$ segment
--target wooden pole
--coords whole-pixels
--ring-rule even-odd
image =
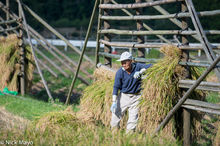
[[[170,19],[179,18],[190,17],[190,13],[186,12],[180,13],[171,14],[161,15],[145,15],[137,16],[139,15],[125,16],[101,16],[101,19],[104,20],[110,20],[119,21],[126,20],[124,21],[129,20],[150,20],[157,19],[155,20],[162,19]],[[220,14],[220,10],[212,10],[214,11],[209,11],[197,12],[197,14],[199,17],[206,16],[211,16],[218,15]]]
[[[184,1],[182,0],[159,0],[161,1],[147,2],[140,3],[126,4],[110,4],[106,3],[99,5],[99,8],[104,9],[134,9],[138,8],[149,7],[157,5],[166,4],[175,2],[180,1]]]
[[[99,33],[106,34],[113,33],[111,34],[126,35],[158,35],[156,34],[163,35],[194,35],[198,33],[196,31],[192,31],[184,30],[185,31],[179,30],[161,30],[145,31],[141,31],[131,30],[127,30],[111,29],[103,29],[105,30],[100,30]],[[220,34],[220,31],[218,30],[205,30],[204,33],[207,34]]]
[[[110,68],[112,65],[112,59],[107,57],[104,57],[105,65],[109,66]],[[104,46],[104,52],[108,53],[112,53],[112,49],[111,46],[105,45]],[[111,28],[110,24],[108,20],[106,20],[102,23],[104,23],[104,29],[106,30]],[[107,33],[108,34],[104,34],[104,39],[105,41],[109,41],[110,43],[111,39],[111,35]],[[105,8],[104,12],[104,16],[106,16],[110,15],[110,10],[106,10]],[[110,3],[110,0],[104,0],[104,4],[106,4]]]
[[[50,101],[53,103],[54,101],[49,90],[46,82],[44,78],[38,63],[37,60],[37,56],[36,58],[35,54],[32,43],[31,44],[31,39],[29,33],[26,20],[21,4],[20,0],[17,0],[18,4],[20,5],[22,18],[23,18],[23,24],[27,34],[30,46],[32,51],[32,55],[34,56],[35,63],[37,67],[38,71],[43,82],[45,88],[49,97]]]
[[[183,142],[184,146],[189,146],[190,144],[190,133],[191,135],[190,128],[190,111],[186,110],[188,109],[183,109],[183,138]],[[181,61],[186,62],[190,61],[189,60],[189,51],[187,50],[183,50],[183,53]],[[185,79],[189,79],[191,78],[190,71],[190,67],[188,65],[184,66],[186,73],[184,76]],[[188,46],[189,44],[189,42],[187,36],[181,35],[181,41],[183,46]],[[181,19],[182,23],[182,31],[187,30],[188,28],[187,18],[183,18]],[[181,12],[183,13],[187,11],[187,7],[185,3],[183,2],[181,2]],[[186,91],[184,90],[186,89],[182,89],[182,95],[184,95]],[[180,113],[177,114],[181,114],[181,112],[182,111],[179,111]],[[182,136],[182,133],[181,134]]]
[[[191,130],[190,132],[191,127],[190,126],[191,124],[190,119],[191,121],[190,117],[191,115],[189,110],[184,108],[183,111],[183,145],[186,146],[190,146],[191,144],[191,139],[190,141],[191,134]]]
[[[19,30],[19,37],[18,35],[19,40],[19,44],[18,44],[20,52],[20,58],[21,56],[20,63],[20,92],[22,96],[25,94],[25,51],[23,43],[23,37],[22,22],[23,21],[22,18],[22,10],[21,5],[18,5],[18,11],[20,19],[19,24],[21,26]],[[7,16],[9,15],[8,13]]]
[[[100,33],[98,33],[101,28],[101,25],[102,21],[101,22],[102,9],[99,9],[98,22],[97,27],[97,31],[96,44],[96,48],[95,59],[96,57],[95,62],[96,66],[99,62],[99,54],[98,54],[100,47],[100,41],[99,43],[100,37]],[[100,0],[100,4],[102,4],[102,0]]]
[[[100,41],[99,42],[104,44],[116,47],[126,47],[130,48],[128,47],[139,48],[159,48],[164,45],[168,45],[165,43],[151,43],[141,44],[125,42],[110,42],[100,39]],[[202,49],[202,45],[198,44],[196,44],[192,43],[187,46],[178,46],[178,44],[177,43],[173,43],[171,44],[177,46],[181,49],[186,50],[195,50]],[[220,49],[220,44],[212,44],[212,47],[215,49]]]
[[[10,18],[9,13],[10,7],[9,9],[10,4],[9,0],[6,0],[6,6],[7,10],[6,15],[6,21],[9,21]],[[9,26],[9,25],[6,25],[8,30]]]
[[[138,48],[138,57],[143,58],[145,58],[145,48]],[[145,43],[144,38],[145,37],[141,35],[137,35],[137,43],[140,44],[144,44]],[[142,20],[137,20],[137,31],[139,31],[143,30],[143,24]],[[142,14],[142,10],[143,9],[139,8],[137,9],[136,10],[136,15],[141,15]],[[136,3],[139,4],[143,1],[141,0],[135,0]]]
[[[68,104],[70,99],[70,97],[72,93],[72,92],[76,79],[77,78],[80,67],[83,57],[87,44],[89,36],[90,35],[92,26],[95,16],[96,9],[98,8],[99,0],[96,0],[94,6],[90,20],[86,35],[86,36],[82,50],[82,53],[81,53],[77,68],[76,72],[71,84],[68,94],[65,104]]]
[[[208,68],[199,78],[191,87],[178,102],[174,107],[172,110],[170,110],[165,118],[157,128],[154,133],[156,134],[157,133],[164,128],[169,121],[175,113],[181,106],[186,100],[189,96],[196,88],[202,81],[212,70],[220,60],[220,56],[218,56],[214,61]]]

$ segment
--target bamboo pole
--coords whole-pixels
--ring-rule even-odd
[[[151,43],[141,44],[127,42],[109,42],[101,39],[99,42],[103,44],[104,44],[114,47],[112,46],[117,47],[126,47],[131,48],[129,47],[138,48],[159,48],[163,46],[164,45],[168,45],[165,43]],[[199,45],[191,43],[187,46],[177,46],[179,45],[177,43],[173,43],[171,44],[179,47],[178,48],[185,50],[195,50],[202,49],[202,45]],[[220,49],[220,44],[212,44],[212,47],[215,49]]]
[[[174,107],[172,110],[170,110],[165,118],[157,128],[154,133],[155,134],[157,133],[164,128],[169,121],[175,113],[186,100],[188,97],[196,88],[202,81],[212,70],[220,60],[220,56],[217,56],[219,57],[215,59],[215,60],[208,68],[196,81],[184,95],[178,102]]]
[[[52,32],[58,37],[66,43],[66,44],[80,55],[81,53],[81,52],[78,48],[74,46],[63,36],[52,27],[41,18],[27,6],[24,4],[23,4],[25,9],[35,18],[42,24]],[[94,65],[94,63],[88,56],[84,55],[84,58],[88,61],[93,65]]]
[[[167,43],[172,43],[170,41],[165,38],[161,35],[155,35],[162,40]],[[148,24],[143,23],[143,27],[148,30],[150,31],[154,30],[152,28],[147,25]],[[131,13],[125,9],[120,9],[129,16],[133,16],[132,13]],[[112,3],[117,4],[119,4],[113,0],[111,0]]]
[[[102,13],[102,9],[99,9],[98,21],[97,28],[96,44],[95,61],[96,66],[99,62],[99,58],[98,53],[100,49],[100,41],[99,43],[100,37],[100,33],[98,33],[101,28],[101,22],[102,24],[101,20],[101,16],[103,12]],[[102,4],[102,0],[100,0],[100,4]]]
[[[104,9],[133,9],[147,7],[158,5],[165,4],[174,3],[172,2],[184,1],[182,0],[159,0],[161,1],[147,2],[140,3],[126,4],[116,4],[118,5],[114,4],[101,4],[100,3],[99,8]]]
[[[163,15],[145,15],[137,16],[139,15],[125,16],[101,16],[100,18],[103,20],[113,20],[117,21],[128,20],[145,20],[162,19],[168,19],[181,18],[190,17],[190,13],[186,12],[182,12],[182,13],[169,14]],[[211,11],[207,11],[197,12],[197,15],[200,17],[207,16],[211,16],[220,15],[220,10],[213,10]]]
[[[49,90],[45,80],[44,79],[43,75],[42,74],[41,70],[37,61],[37,56],[36,58],[32,43],[31,42],[31,41],[28,29],[26,19],[22,8],[20,0],[17,0],[17,1],[21,8],[21,12],[23,20],[23,24],[27,34],[30,45],[32,51],[32,55],[34,56],[35,63],[37,67],[39,73],[44,85],[48,95],[51,102],[55,102],[54,101]]]
[[[145,48],[138,48],[138,57],[141,58],[145,58]],[[142,20],[137,20],[136,24],[137,26],[137,31],[142,31],[143,29],[143,24]],[[137,43],[140,44],[144,44],[144,37],[141,35],[137,35]],[[143,9],[139,8],[137,9],[136,10],[136,15],[141,15],[142,14],[142,10]],[[140,4],[142,1],[143,0],[135,0],[136,4]]]
[[[179,30],[161,30],[145,31],[128,30],[111,29],[103,29],[105,30],[100,30],[99,33],[104,34],[108,34],[112,33],[110,34],[126,35],[157,35],[155,34],[164,35],[193,35],[197,34],[197,31],[191,31],[183,30],[185,31]],[[207,34],[212,35],[216,34],[220,34],[220,31],[218,30],[205,30],[204,33]]]
[[[186,4],[190,14],[191,14],[191,18],[195,28],[197,32],[197,34],[200,39],[200,41],[203,46],[203,48],[205,52],[207,57],[211,64],[215,59],[216,57],[208,40],[203,29],[203,28],[197,15],[193,4],[192,1],[193,0],[185,0]],[[216,67],[215,72],[220,82],[220,69],[217,69]]]
[[[37,59],[37,60],[41,66],[50,72],[54,77],[58,78],[58,75],[48,66],[39,59]]]
[[[85,41],[84,45],[82,49],[82,53],[81,53],[77,68],[76,72],[71,84],[68,94],[65,104],[68,104],[69,102],[70,97],[72,93],[72,92],[76,79],[77,78],[80,67],[82,60],[87,44],[88,40],[91,30],[92,26],[95,16],[95,12],[98,6],[99,2],[99,0],[96,0],[94,6],[90,20],[88,28],[86,35]]]

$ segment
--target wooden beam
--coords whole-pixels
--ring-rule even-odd
[[[138,57],[141,58],[145,58],[145,48],[138,48]],[[136,24],[137,26],[137,31],[142,31],[143,29],[143,24],[142,20],[137,20]],[[144,36],[140,35],[137,35],[137,43],[140,44],[144,44],[145,40],[144,42]],[[142,9],[141,8],[137,8],[136,11],[136,15],[141,15],[142,13]],[[135,0],[136,4],[140,4],[142,1],[143,0]]]
[[[188,105],[182,105],[181,107],[188,109],[193,110],[199,111],[207,113],[212,114],[220,115],[220,110],[207,109],[207,108],[200,107]]]
[[[210,82],[206,82],[204,81],[200,83],[200,85],[195,89],[201,90],[212,91],[216,92],[220,92],[220,83]],[[194,80],[180,80],[179,82],[179,86],[180,88],[184,88],[186,89],[191,87],[195,82]]]
[[[124,16],[101,16],[100,19],[105,20],[113,20],[117,21],[128,20],[152,20],[157,19],[155,20],[162,19],[167,19],[171,18],[169,19],[179,18],[190,17],[190,13],[186,12],[182,13],[171,14],[161,15],[144,15],[138,16],[140,15]],[[214,11],[209,11],[197,12],[197,13],[199,17],[206,16],[211,16],[220,15],[220,10],[212,10]]]
[[[129,47],[134,48],[159,48],[163,46],[163,45],[167,45],[167,43],[153,43],[137,44],[135,41],[134,43],[130,42],[110,42],[103,40],[98,41],[103,44],[104,44],[114,47],[122,47],[131,48]],[[184,46],[177,46],[179,45],[177,43],[173,43],[171,44],[179,47],[178,48],[185,50],[195,50],[202,49],[202,45],[188,44],[190,45]],[[212,47],[216,49],[220,49],[220,44],[218,45],[212,44]]]
[[[100,33],[97,32],[101,29],[101,22],[102,24],[101,17],[102,13],[103,13],[102,9],[99,9],[98,20],[97,28],[96,41],[96,46],[95,57],[95,61],[96,67],[99,62],[99,54],[98,53],[100,49],[100,41],[99,43],[100,37]],[[102,4],[102,0],[100,0],[100,4]]]
[[[23,42],[23,32],[22,27],[20,27],[19,32],[18,39],[19,37],[19,42],[18,44],[20,52],[20,74],[19,72],[20,76],[20,92],[23,97],[25,93],[25,86],[26,88],[25,84],[26,80],[25,82],[26,78],[25,69],[26,68],[25,63],[25,50]],[[22,23],[23,20],[22,19],[22,9],[21,5],[18,5],[18,10],[20,19],[19,23],[19,27],[20,26],[24,25]],[[9,15],[8,13],[7,15]]]
[[[133,9],[147,7],[158,5],[172,3],[182,1],[184,0],[158,0],[160,1],[148,2],[139,3],[125,4],[101,4],[100,3],[99,8],[104,9]]]
[[[187,99],[184,103],[183,105],[189,105],[201,107],[206,108],[218,110],[220,110],[220,105],[219,104],[215,104],[202,101],[190,99]]]
[[[2,21],[1,20],[0,25],[5,24],[10,24],[15,22],[19,20],[14,19],[12,20]]]
[[[197,34],[197,31],[177,30],[161,30],[145,31],[128,30],[111,29],[103,29],[105,30],[100,30],[99,33],[104,34],[109,34],[126,35],[193,35]],[[204,31],[205,34],[209,34],[212,35],[216,34],[220,34],[220,31],[218,30],[208,30]]]

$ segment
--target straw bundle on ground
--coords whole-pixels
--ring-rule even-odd
[[[158,125],[164,118],[174,105],[181,96],[181,93],[178,87],[178,81],[184,76],[186,72],[184,68],[178,65],[179,60],[180,61],[182,53],[180,49],[174,46],[167,45],[161,48],[161,52],[165,54],[164,58],[147,70],[147,78],[143,80],[143,85],[142,83],[143,91],[142,100],[140,106],[140,110],[139,121],[137,129],[144,133],[151,133]],[[112,102],[112,95],[113,85],[114,81],[112,77],[109,77],[109,73],[106,74],[107,70],[104,71],[97,69],[95,74],[99,74],[99,78],[90,86],[85,90],[82,99],[81,97],[80,112],[77,114],[87,120],[96,120],[101,121],[104,125],[109,126],[111,117],[110,107]],[[174,120],[165,128],[164,132],[168,135],[172,135],[176,129]],[[194,96],[201,99],[201,95],[194,91]],[[199,76],[195,69],[191,72],[194,74],[193,77]],[[126,122],[127,121],[123,120],[121,126],[123,129]],[[183,121],[176,121],[179,122]]]
[[[19,40],[15,34],[13,34],[6,37],[1,37],[0,40],[0,90],[7,86],[10,89],[8,90],[18,91],[18,75],[20,71],[20,63],[19,65],[20,55],[18,46]],[[33,76],[34,67],[34,63],[33,59],[32,54],[29,47],[26,47],[26,56],[25,65],[26,83],[26,89],[29,89],[31,85],[31,83]]]

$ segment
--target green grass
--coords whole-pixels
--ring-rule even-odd
[[[48,112],[55,111],[60,111],[66,108],[66,106],[61,104],[53,104],[37,100],[33,99],[29,97],[20,98],[18,97],[10,96],[2,95],[4,96],[0,96],[0,106],[6,107],[5,108],[6,110],[16,115],[23,117],[27,119],[32,120],[39,116]]]
[[[220,94],[217,92],[209,92],[209,93],[206,97],[207,102],[214,103],[220,103]]]

